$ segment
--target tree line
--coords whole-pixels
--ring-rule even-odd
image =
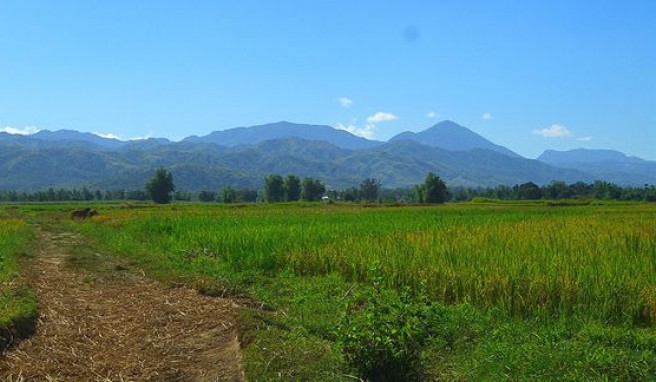
[[[452,201],[468,201],[478,197],[506,200],[530,200],[549,199],[553,200],[564,199],[586,199],[638,201],[656,202],[656,186],[646,184],[641,187],[629,186],[624,187],[605,181],[596,181],[592,183],[578,182],[568,184],[561,181],[553,181],[548,184],[540,186],[532,182],[528,182],[511,186],[500,185],[495,187],[480,188],[455,188],[451,190],[452,196]]]
[[[379,181],[373,178],[368,178],[363,181],[359,188],[352,188],[341,192],[337,191],[326,192],[326,185],[318,179],[308,177],[302,178],[291,174],[284,177],[279,174],[270,174],[263,179],[262,201],[269,203],[276,203],[285,202],[331,200],[361,201],[366,203],[381,202],[381,185]],[[169,203],[175,188],[172,175],[167,169],[160,168],[148,182],[145,187],[147,193],[155,203]],[[448,193],[446,185],[440,178],[433,173],[429,173],[424,183],[415,187],[416,199],[421,203],[444,203],[447,199]],[[231,187],[227,187],[218,193],[211,191],[202,191],[198,193],[198,201],[209,202],[214,201],[228,203],[238,202],[238,193]],[[253,193],[253,199],[259,200],[257,193]]]
[[[264,179],[264,201],[272,203],[284,201],[288,202],[297,201],[317,201],[322,199],[369,203],[382,203],[386,192],[381,186],[380,181],[374,178],[365,178],[359,187],[352,187],[340,191],[336,190],[326,191],[326,186],[319,180],[311,178],[305,178],[301,179],[293,175],[289,175],[285,178],[277,174],[271,174]],[[416,203],[433,204],[447,202],[449,193],[445,182],[432,172],[426,176],[424,183],[414,186],[412,201]]]
[[[427,204],[469,201],[478,197],[506,200],[573,199],[589,199],[643,201],[656,202],[656,186],[646,184],[642,187],[623,187],[604,181],[597,181],[592,183],[578,182],[570,184],[560,181],[554,181],[546,185],[540,186],[532,182],[528,182],[511,186],[482,187],[472,188],[458,187],[448,188],[445,182],[433,173],[429,173],[422,184],[411,187],[391,189],[382,187],[380,181],[374,178],[367,178],[357,187],[351,187],[340,190],[329,190],[321,180],[309,177],[303,178],[293,175],[282,176],[278,174],[270,174],[263,179],[263,184],[260,190],[248,188],[239,189],[227,186],[218,191],[206,190],[198,192],[192,192],[176,190],[171,172],[162,168],[157,170],[142,190],[93,190],[85,188],[58,189],[50,188],[34,192],[0,191],[0,202],[95,201],[141,201],[152,200],[157,203],[167,203],[171,201],[192,201],[234,203],[316,201],[324,199],[350,202]]]

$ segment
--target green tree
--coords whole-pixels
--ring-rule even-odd
[[[358,188],[354,187],[350,187],[340,192],[340,196],[342,200],[352,202],[357,200],[359,195],[359,191]]]
[[[284,200],[285,191],[283,178],[277,174],[271,174],[264,179],[264,197],[267,202],[272,203],[280,202]]]
[[[181,191],[175,191],[173,194],[173,200],[180,201],[191,201],[193,196],[191,192]]]
[[[237,200],[237,195],[236,190],[231,187],[232,186],[228,186],[224,188],[223,187],[222,194],[222,199],[221,197],[223,203],[235,203]]]
[[[425,203],[426,195],[426,189],[425,184],[415,185],[415,198],[416,202],[420,204],[424,204]]]
[[[307,201],[319,201],[325,192],[325,186],[322,182],[317,179],[309,178],[304,178],[302,182],[302,189],[301,196],[302,200]]]
[[[298,201],[300,198],[302,189],[301,184],[301,180],[297,177],[293,175],[288,175],[286,179],[284,184],[285,198],[286,201]]]
[[[536,200],[542,198],[542,193],[539,186],[532,182],[527,182],[519,185],[518,190],[518,195],[519,199],[528,200]]]
[[[432,204],[441,204],[445,202],[448,194],[446,184],[440,177],[436,175],[431,172],[429,172],[424,182],[422,192],[422,196],[421,200],[425,203]]]
[[[379,197],[380,191],[380,186],[381,188],[380,182],[373,178],[367,178],[361,183],[360,188],[360,195],[363,201],[367,203],[372,203],[376,201]]]
[[[157,169],[153,178],[148,181],[145,188],[147,193],[155,203],[162,204],[170,203],[171,198],[171,194],[175,189],[171,172],[170,172],[164,168]]]
[[[569,198],[570,194],[566,183],[562,181],[553,181],[544,187],[544,192],[546,196],[552,199],[558,199]]]
[[[215,201],[217,197],[216,192],[212,191],[208,191],[204,190],[205,191],[200,191],[198,195],[198,199],[203,202],[211,202]]]
[[[239,203],[252,203],[257,202],[258,198],[258,191],[254,189],[244,188],[245,189],[240,189],[236,191],[236,201]]]
[[[93,193],[90,191],[84,186],[81,192],[81,196],[82,200],[88,201],[93,200]]]

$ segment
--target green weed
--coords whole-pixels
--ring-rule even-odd
[[[0,350],[10,344],[15,333],[21,335],[32,330],[33,326],[32,322],[36,313],[36,298],[21,273],[19,258],[27,255],[34,236],[32,231],[26,223],[18,218],[0,217]]]

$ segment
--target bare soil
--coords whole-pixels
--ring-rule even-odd
[[[172,288],[147,278],[143,273],[118,267],[107,277],[71,267],[67,261],[69,245],[82,239],[71,233],[57,233],[41,230],[40,251],[31,262],[33,285],[38,296],[39,315],[35,334],[19,343],[0,357],[0,381],[243,381],[243,372],[240,366],[240,349],[235,318],[236,305],[232,300],[200,295],[194,290],[184,287]]]

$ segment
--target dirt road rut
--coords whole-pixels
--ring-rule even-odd
[[[73,233],[57,233],[41,230],[40,252],[31,262],[33,284],[38,295],[39,313],[37,332],[0,357],[0,379],[16,381],[28,380],[67,381],[243,381],[235,322],[235,306],[230,300],[203,296],[185,287],[169,288],[136,272],[117,268],[112,277],[97,277],[92,273],[71,268],[66,261],[70,244],[81,239]]]

